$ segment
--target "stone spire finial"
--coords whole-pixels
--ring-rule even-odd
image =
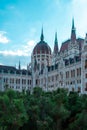
[[[43,31],[43,27],[42,26],[41,35],[40,40],[43,41],[44,39]]]

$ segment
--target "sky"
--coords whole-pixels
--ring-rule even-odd
[[[18,67],[19,61],[20,61],[22,68],[26,68],[27,64],[31,63],[31,54],[34,47],[40,40],[41,30],[43,25],[44,39],[48,44],[51,48],[53,51],[54,43],[55,33],[57,30],[58,44],[60,49],[62,42],[70,38],[71,32],[72,23],[72,19],[74,16],[74,20],[76,29],[76,33],[77,37],[85,38],[85,34],[87,33],[87,0],[0,0],[0,65],[5,65],[14,66]]]

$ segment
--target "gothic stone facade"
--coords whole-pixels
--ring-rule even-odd
[[[71,35],[70,39],[62,43],[60,50],[59,50],[58,46],[57,33],[55,33],[54,49],[52,54],[52,52],[50,46],[44,41],[43,28],[42,30],[40,40],[35,46],[31,55],[31,67],[29,66],[28,65],[27,70],[24,70],[20,69],[20,65],[19,63],[19,67],[17,70],[15,67],[9,66],[4,66],[0,65],[0,90],[2,91],[9,87],[10,88],[11,88],[18,91],[27,90],[32,91],[34,87],[39,86],[37,87],[41,87],[44,91],[50,91],[55,90],[58,88],[64,88],[68,90],[69,91],[76,91],[83,94],[85,93],[86,95],[87,91],[87,33],[84,39],[80,38],[76,38],[76,30],[74,26],[74,20],[72,20],[72,24]]]

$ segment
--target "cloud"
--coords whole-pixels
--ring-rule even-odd
[[[20,50],[14,50],[16,51],[8,50],[3,50],[5,51],[0,51],[0,55],[1,54],[5,56],[27,56],[27,55],[24,51]]]
[[[0,31],[0,43],[5,44],[9,43],[10,41],[6,36],[5,34],[7,33],[3,31]]]
[[[24,53],[25,51],[27,55],[30,56],[32,52],[35,45],[35,41],[33,40],[27,41],[27,43],[24,47],[23,45],[24,51]]]
[[[29,42],[28,40],[26,45],[22,47],[25,53],[29,56],[31,56],[32,51],[35,45],[35,41],[34,40],[30,40]]]
[[[5,65],[2,63],[0,63],[0,65]]]
[[[18,50],[14,49],[16,50],[6,50],[0,51],[0,54],[6,56],[30,56],[32,52],[33,48],[35,44],[35,41],[34,40],[30,40],[30,42],[29,40],[25,46],[21,46],[23,47],[20,49],[16,49]]]
[[[35,45],[35,41],[33,40],[29,41],[28,40],[27,45],[33,47]]]

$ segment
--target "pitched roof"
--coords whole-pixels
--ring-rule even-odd
[[[63,51],[68,50],[68,46],[70,43],[70,39],[68,39],[68,40],[62,43],[60,50],[60,52],[65,52]],[[84,40],[85,39],[80,38],[76,39],[76,40],[79,45],[79,49],[81,50],[82,49],[82,45],[84,41]]]
[[[62,43],[60,50],[60,52],[62,52],[66,50],[68,50],[68,44],[70,43],[70,39]]]
[[[23,69],[21,70],[14,68],[16,67],[10,66],[0,65],[0,72],[3,70],[4,73],[6,73],[10,72],[12,74],[16,74],[14,73],[18,74],[27,75],[25,74],[31,75],[31,72],[27,70]]]
[[[12,66],[10,66],[0,65],[0,70],[16,70],[16,68]]]

